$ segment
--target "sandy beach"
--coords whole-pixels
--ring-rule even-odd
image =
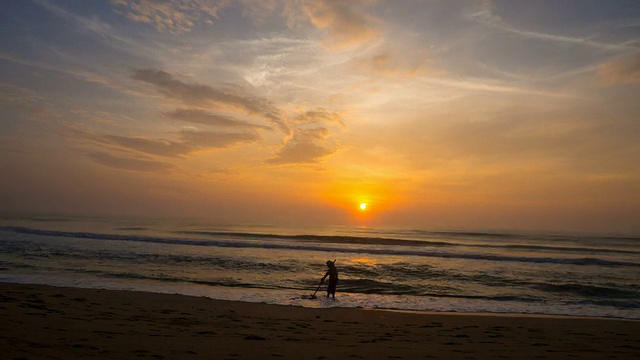
[[[640,358],[640,321],[582,318],[492,315],[414,313],[342,308],[314,309],[253,303],[232,302],[177,295],[10,284],[0,284],[0,352],[4,359],[56,359],[87,358],[136,359],[143,358],[166,359],[258,359],[273,358],[296,359],[342,359],[353,358],[374,359],[485,359],[507,358],[514,359],[627,359]]]

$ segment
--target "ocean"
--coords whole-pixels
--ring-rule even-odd
[[[0,282],[7,282],[90,288],[133,290],[203,296],[217,299],[311,307],[347,307],[419,311],[539,314],[640,319],[640,237],[634,236],[500,231],[455,231],[403,230],[341,227],[288,229],[264,225],[212,225],[204,221],[160,219],[122,219],[99,217],[40,216],[34,217],[6,216],[0,219]],[[321,286],[316,299],[310,298],[326,271],[325,261],[335,259],[340,275],[336,300],[327,299]]]

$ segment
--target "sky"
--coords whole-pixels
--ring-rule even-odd
[[[3,2],[0,14],[0,206],[1,212],[174,217],[195,217],[223,223],[295,226],[335,225],[424,229],[506,229],[640,233],[640,1],[572,0],[436,1],[406,0],[140,0],[84,1],[13,0]]]

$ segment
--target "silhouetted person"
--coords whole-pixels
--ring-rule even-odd
[[[327,290],[327,297],[328,299],[331,294],[334,299],[335,299],[336,286],[337,286],[338,278],[338,272],[334,262],[330,261],[327,261],[326,264],[328,268],[328,270],[321,280],[323,282],[328,275],[329,279],[329,282]]]

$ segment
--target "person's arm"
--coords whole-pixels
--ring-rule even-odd
[[[324,282],[325,278],[329,275],[329,271],[327,271],[325,275],[322,277],[321,282]]]

